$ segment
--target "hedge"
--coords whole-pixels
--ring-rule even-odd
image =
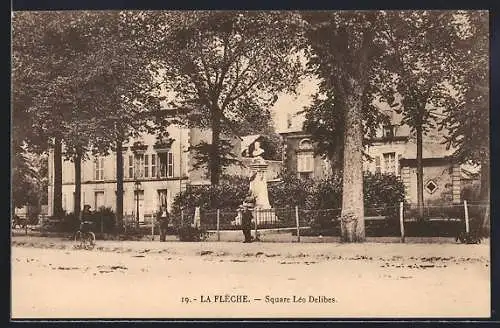
[[[339,176],[319,181],[308,179],[299,179],[294,175],[284,174],[280,182],[268,184],[269,198],[272,208],[282,208],[298,206],[302,209],[331,209],[342,208],[342,180]],[[181,207],[190,210],[198,206],[203,210],[213,210],[217,208],[227,210],[236,210],[248,194],[249,188],[249,179],[244,177],[223,177],[217,186],[188,186],[186,190],[176,196],[173,206],[173,215],[178,217]],[[365,207],[394,207],[404,200],[404,186],[400,178],[393,175],[365,173],[364,180],[364,201]]]

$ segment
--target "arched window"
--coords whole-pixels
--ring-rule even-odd
[[[308,139],[302,139],[299,143],[297,151],[297,171],[299,176],[308,177],[312,174],[314,166],[314,159],[312,142]]]

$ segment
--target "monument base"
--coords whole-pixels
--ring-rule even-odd
[[[274,208],[270,208],[268,209],[255,209],[253,214],[254,218],[254,220],[256,220],[258,226],[264,224],[269,224],[276,223],[278,219],[277,219]]]
[[[270,224],[277,223],[278,219],[273,208],[268,208],[270,209],[254,209],[252,212],[253,218],[252,229],[254,229],[254,225],[256,221],[257,222],[257,226],[266,224]],[[237,216],[234,219],[231,223],[233,224],[231,225],[241,225],[241,212],[238,212]]]

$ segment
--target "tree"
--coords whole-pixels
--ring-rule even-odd
[[[99,111],[90,120],[93,132],[90,138],[93,153],[97,155],[107,155],[110,150],[116,152],[116,205],[117,227],[122,227],[123,209],[123,143],[132,138],[138,137],[142,133],[153,133],[164,139],[168,137],[166,130],[169,125],[175,122],[175,117],[183,110],[179,109],[168,109],[159,105],[162,98],[158,91],[162,83],[155,79],[155,71],[151,64],[154,58],[151,54],[155,51],[157,45],[153,35],[149,35],[150,29],[154,15],[150,16],[143,12],[125,12],[97,12],[92,14],[95,22],[89,32],[92,37],[92,41],[90,45],[92,55],[87,61],[87,68],[92,72],[92,76],[83,87],[85,94],[85,103]]]
[[[331,165],[332,172],[336,175],[341,175],[343,167],[344,143],[345,109],[340,101],[339,96],[335,97],[335,92],[333,87],[328,80],[324,79],[320,81],[319,90],[319,94],[314,95],[313,101],[311,105],[304,108],[305,117],[304,128],[312,136],[312,140],[317,143],[316,150],[317,154],[327,158]],[[364,136],[363,141],[363,146],[369,145],[375,136],[380,125],[388,123],[388,117],[376,108],[373,101],[376,95],[372,85],[368,85],[362,98],[363,132]]]
[[[440,127],[448,129],[449,133],[446,138],[447,145],[456,149],[453,155],[459,162],[470,162],[481,165],[481,185],[480,198],[485,201],[489,201],[490,169],[489,141],[490,135],[489,122],[489,26],[488,13],[483,11],[461,13],[459,17],[466,21],[462,25],[462,29],[456,44],[456,49],[454,53],[453,70],[462,73],[455,78],[458,91],[457,106],[450,106],[444,110],[445,117],[440,123]]]
[[[65,15],[55,12],[23,12],[13,14],[13,66],[12,70],[13,80],[13,142],[16,146],[26,141],[31,151],[40,153],[46,150],[47,145],[52,144],[54,151],[54,183],[53,206],[55,216],[62,216],[62,146],[65,130],[65,122],[71,122],[72,96],[70,90],[75,66],[70,64],[77,62],[75,58],[86,49],[85,34],[81,33],[77,13],[69,13]]]
[[[221,141],[223,136],[239,136],[242,125],[266,115],[268,109],[277,99],[277,93],[286,90],[293,90],[297,84],[301,69],[301,63],[295,53],[294,43],[299,29],[294,26],[296,15],[292,13],[256,12],[200,12],[166,13],[156,14],[157,24],[150,30],[155,31],[161,36],[151,38],[164,41],[154,44],[158,49],[156,60],[158,68],[163,69],[166,89],[175,93],[172,103],[175,107],[181,107],[193,109],[186,117],[188,125],[204,128],[210,128],[212,133],[211,143],[202,146],[208,158],[208,167],[212,185],[218,184],[227,153],[227,149]]]
[[[134,14],[122,12],[52,12],[48,13],[23,13],[15,16],[14,29],[14,109],[16,118],[28,118],[28,122],[34,123],[30,133],[16,135],[18,140],[27,140],[32,148],[44,150],[49,141],[54,140],[54,210],[56,216],[62,212],[61,195],[62,172],[61,161],[63,155],[75,162],[75,212],[79,211],[80,185],[80,163],[89,149],[96,154],[107,154],[112,144],[116,142],[117,155],[117,208],[118,224],[123,214],[123,161],[121,149],[122,143],[129,137],[151,128],[166,127],[163,115],[149,116],[145,114],[159,110],[159,100],[151,94],[156,84],[148,67],[150,60],[145,54],[145,48],[134,34],[135,30],[128,19]],[[20,119],[15,119],[16,131],[22,131],[25,127]]]
[[[424,212],[423,191],[423,136],[436,127],[435,123],[438,118],[437,112],[445,108],[453,107],[455,100],[451,83],[453,80],[452,75],[458,72],[452,68],[453,62],[453,54],[456,50],[453,39],[457,37],[457,31],[454,23],[455,19],[455,12],[449,11],[408,11],[404,12],[387,12],[386,19],[387,26],[383,30],[383,38],[387,40],[388,50],[384,63],[380,68],[379,85],[383,98],[399,113],[403,113],[402,124],[408,125],[416,135],[417,154],[416,158],[417,168],[417,196],[419,216],[423,217]]]
[[[312,52],[311,62],[314,66],[314,70],[328,85],[332,90],[335,101],[343,110],[343,168],[343,186],[341,232],[343,241],[350,242],[362,242],[365,238],[363,192],[363,173],[362,160],[364,131],[363,130],[363,99],[374,75],[373,65],[381,56],[383,48],[377,41],[376,33],[381,16],[381,12],[335,12],[305,13],[304,17],[309,23],[307,34]]]

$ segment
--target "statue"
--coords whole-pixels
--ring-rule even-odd
[[[260,142],[256,141],[255,140],[254,147],[255,147],[251,155],[254,159],[255,163],[256,162],[264,163],[264,160],[262,156],[265,151],[263,150],[265,149],[260,148]]]
[[[268,197],[267,181],[266,180],[265,173],[267,168],[267,164],[262,156],[265,152],[264,149],[260,148],[260,144],[257,140],[255,143],[255,148],[252,153],[253,161],[251,165],[252,169],[255,171],[251,178],[250,185],[250,194],[254,197],[255,201],[255,207],[257,208],[266,209],[270,208],[270,205]]]

